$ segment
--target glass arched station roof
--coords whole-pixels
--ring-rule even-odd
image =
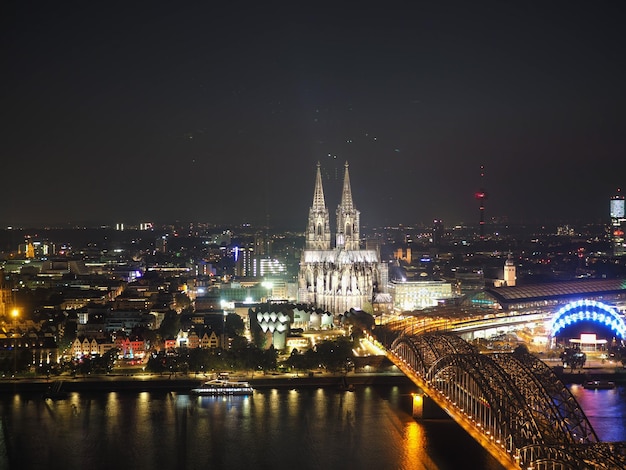
[[[488,288],[484,291],[497,300],[504,309],[545,301],[551,302],[566,301],[582,297],[615,298],[626,297],[626,279],[602,279],[600,280],[583,280],[526,285],[508,287]]]

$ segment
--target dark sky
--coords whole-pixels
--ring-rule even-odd
[[[2,200],[0,226],[71,222],[99,223],[188,220],[221,223],[263,223],[268,217],[275,227],[304,228],[312,199],[316,161],[321,161],[328,206],[334,215],[345,160],[349,161],[354,200],[364,225],[429,223],[439,217],[448,225],[478,221],[478,205],[472,194],[483,185],[487,191],[486,217],[506,217],[512,222],[567,220],[600,221],[608,218],[608,198],[626,184],[626,118],[625,15],[617,1],[515,2],[334,2],[356,5],[327,7],[318,2],[161,2],[9,2],[0,12]],[[480,164],[487,169],[481,182]]]

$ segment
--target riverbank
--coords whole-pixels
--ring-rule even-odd
[[[112,374],[108,375],[76,377],[64,376],[49,378],[8,378],[0,379],[0,394],[29,393],[43,394],[56,382],[63,381],[62,388],[64,392],[88,392],[126,391],[139,392],[143,391],[186,392],[208,379],[201,375],[174,376],[151,374]],[[259,389],[282,388],[329,387],[379,385],[416,386],[401,372],[386,372],[350,373],[343,378],[343,374],[320,373],[299,375],[290,374],[244,375],[231,375],[232,380],[249,381],[253,387]],[[616,367],[594,368],[586,368],[574,370],[552,367],[556,374],[565,384],[581,384],[593,380],[610,381],[622,386],[626,385],[626,369]]]
[[[608,381],[613,382],[618,385],[626,385],[626,370],[622,369],[615,370],[599,369],[581,369],[583,370],[567,371],[555,370],[556,375],[564,384],[582,384],[588,381]]]
[[[557,377],[566,384],[583,384],[584,382],[596,380],[613,382],[619,385],[626,385],[626,367],[620,363],[609,361],[589,360],[586,365],[582,368],[573,369],[564,367],[559,359],[544,359],[544,363],[553,370]]]
[[[108,375],[104,376],[68,377],[61,376],[53,379],[32,378],[5,379],[0,381],[0,394],[29,393],[44,393],[56,382],[62,381],[62,390],[66,392],[82,392],[95,391],[99,392],[118,391],[126,391],[139,392],[144,391],[185,392],[198,385],[206,379],[200,376],[165,376],[144,374],[135,376],[124,376]],[[338,387],[344,383],[343,374],[315,374],[311,376],[297,376],[282,374],[251,377],[239,376],[233,376],[232,380],[246,380],[256,389],[279,388],[332,387]],[[411,381],[405,376],[401,374],[378,373],[351,373],[346,376],[345,384],[357,386],[372,385],[393,385],[412,386]]]

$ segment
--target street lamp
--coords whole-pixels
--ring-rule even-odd
[[[13,318],[13,339],[14,361],[14,375],[16,375],[17,371],[17,319],[19,315],[19,312],[17,308],[15,308],[11,311],[11,315]]]

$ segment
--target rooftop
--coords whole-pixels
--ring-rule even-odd
[[[626,295],[626,279],[605,279],[595,280],[583,280],[527,285],[510,287],[486,288],[485,291],[496,299],[505,308],[512,304],[530,302],[544,300],[555,300],[561,298],[566,299],[584,296],[619,295],[621,294]]]

